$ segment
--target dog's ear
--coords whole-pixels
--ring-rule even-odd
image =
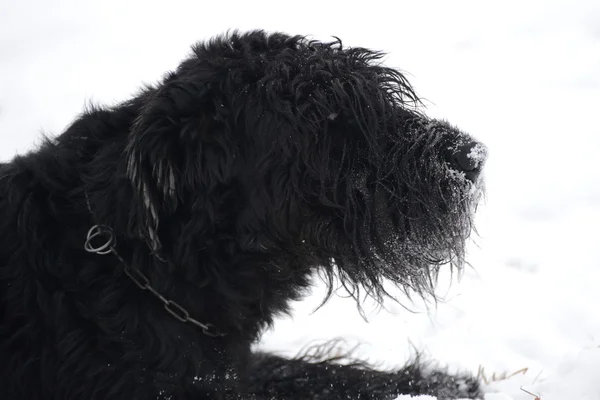
[[[153,251],[159,250],[161,246],[158,234],[160,216],[174,212],[181,194],[180,179],[186,168],[184,159],[189,152],[190,141],[195,140],[208,129],[209,119],[206,108],[209,89],[206,84],[187,78],[171,74],[158,89],[152,90],[132,126],[125,152],[126,172],[134,190],[133,206],[129,217],[128,229],[147,241]]]

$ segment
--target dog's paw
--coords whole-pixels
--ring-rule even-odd
[[[482,393],[479,380],[474,376],[467,374],[451,374],[442,370],[436,370],[428,372],[422,372],[418,380],[413,381],[415,390],[412,394],[430,395],[434,396],[439,400],[472,399],[483,399],[483,393]]]

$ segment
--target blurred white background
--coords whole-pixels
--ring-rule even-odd
[[[452,368],[475,371],[482,365],[488,377],[529,367],[527,373],[487,385],[488,399],[532,399],[518,387],[541,393],[543,399],[600,399],[600,386],[594,372],[600,369],[600,234],[600,46],[600,1],[506,1],[493,3],[477,1],[304,1],[296,3],[275,1],[86,1],[0,0],[0,161],[32,148],[42,133],[59,134],[89,102],[112,105],[133,95],[143,82],[153,83],[186,56],[192,43],[232,29],[260,28],[327,39],[338,35],[346,45],[370,47],[388,52],[387,64],[405,71],[420,95],[427,100],[429,115],[448,120],[487,144],[491,153],[486,167],[487,199],[478,216],[479,236],[468,257],[472,265],[459,283],[443,275],[439,292],[446,300],[428,310],[420,301],[410,307],[417,313],[409,313],[391,302],[378,314],[368,304],[369,323],[360,318],[351,299],[336,298],[313,314],[324,292],[316,286],[315,295],[295,307],[294,318],[282,318],[258,346],[285,354],[294,354],[307,344],[342,336],[348,339],[348,347],[360,342],[359,355],[391,367],[405,362],[415,347]]]

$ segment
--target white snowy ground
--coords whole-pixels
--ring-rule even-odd
[[[390,367],[401,364],[412,354],[412,345],[449,367],[477,372],[482,367],[489,381],[486,400],[533,399],[519,387],[541,394],[541,400],[600,399],[600,288],[600,125],[597,119],[600,108],[600,3],[596,1],[450,1],[428,2],[400,1],[304,1],[293,7],[291,2],[231,1],[81,1],[1,0],[0,5],[0,160],[30,148],[40,130],[58,134],[88,101],[112,103],[129,97],[143,81],[153,82],[185,56],[191,43],[232,28],[260,28],[313,35],[322,39],[337,34],[347,43],[389,51],[388,64],[408,72],[418,92],[429,100],[429,114],[447,119],[487,143],[491,152],[487,168],[487,200],[478,217],[479,237],[469,256],[473,269],[466,271],[461,281],[450,286],[448,276],[441,277],[439,291],[446,301],[428,309],[421,303],[412,304],[413,314],[390,302],[386,311],[369,312],[369,323],[364,322],[349,299],[336,298],[312,315],[324,291],[317,287],[314,296],[295,306],[294,318],[281,318],[259,347],[292,355],[306,345],[337,337],[346,337],[348,347],[361,342],[358,355]],[[527,372],[502,380],[497,379],[527,367]]]

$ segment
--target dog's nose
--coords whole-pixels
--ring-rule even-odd
[[[481,171],[487,155],[487,148],[482,144],[475,141],[470,141],[452,149],[449,160],[453,168],[457,169],[458,171],[463,172],[468,179],[474,182],[476,181]]]

